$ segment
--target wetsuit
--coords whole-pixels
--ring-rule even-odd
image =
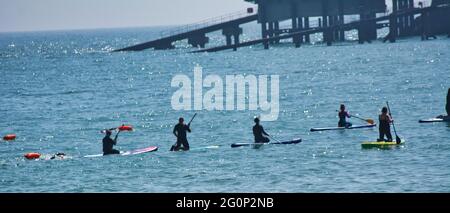
[[[390,129],[390,127],[391,119],[389,115],[379,115],[379,137],[378,141],[385,141],[384,137],[385,135],[387,136],[387,140],[388,142],[392,142],[392,135]]]
[[[117,135],[116,136],[114,140],[109,137],[110,136],[105,136],[103,139],[103,155],[116,154],[120,154],[120,151],[113,149],[113,146],[116,145]]]
[[[338,127],[345,127],[347,128],[352,126],[352,123],[346,121],[346,118],[350,118],[350,116],[347,111],[339,111],[338,115],[339,117]]]
[[[189,144],[187,138],[187,132],[191,132],[190,126],[188,125],[178,123],[175,127],[174,126],[173,133],[177,136],[177,140],[176,145],[172,146],[171,150],[169,151],[177,151],[183,146],[182,150],[189,150]]]
[[[447,96],[446,107],[447,116],[450,116],[450,88],[449,88]]]
[[[264,130],[262,126],[258,124],[255,124],[253,128],[253,132],[255,140],[255,143],[267,143],[271,141],[266,137],[262,135],[268,135]]]

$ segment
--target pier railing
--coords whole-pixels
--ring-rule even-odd
[[[179,26],[174,28],[163,31],[160,34],[160,38],[168,37],[184,33],[195,30],[201,29],[210,26],[223,23],[237,19],[245,17],[250,15],[254,15],[254,12],[251,13],[246,11],[239,11],[237,12],[231,13],[207,19],[201,21],[196,23]],[[255,11],[257,10],[252,10]]]

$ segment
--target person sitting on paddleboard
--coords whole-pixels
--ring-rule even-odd
[[[105,138],[104,136],[102,143],[103,141],[103,155],[116,154],[120,154],[120,151],[113,149],[113,146],[116,145],[118,136],[120,132],[119,130],[114,139],[111,139],[110,137],[112,133],[112,131],[110,130],[106,130],[105,133],[106,133]]]
[[[345,127],[347,128],[352,126],[352,123],[346,121],[346,118],[350,118],[351,117],[347,111],[345,109],[345,105],[343,104],[340,105],[340,110],[338,114],[339,118],[338,127]]]
[[[187,138],[187,132],[191,132],[190,125],[191,124],[186,125],[185,123],[184,125],[184,118],[180,117],[182,118],[179,118],[179,123],[176,125],[175,126],[173,130],[173,134],[177,137],[177,141],[176,144],[171,147],[170,151],[176,151],[180,150],[181,146],[184,146],[181,148],[185,151],[189,150],[189,144]]]
[[[393,141],[392,136],[390,129],[390,123],[394,122],[393,121],[388,113],[388,109],[387,107],[383,107],[382,109],[382,113],[379,116],[379,138],[376,140],[379,142],[384,141],[391,142]],[[387,136],[387,140],[384,139],[385,134]]]
[[[253,132],[255,140],[255,143],[266,143],[270,142],[269,138],[268,138],[264,136],[269,136],[269,134],[265,132],[263,126],[260,125],[260,121],[259,118],[255,118],[254,120],[255,124],[253,127]]]

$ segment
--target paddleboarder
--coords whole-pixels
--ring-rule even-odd
[[[346,121],[346,118],[351,118],[351,115],[345,110],[345,106],[346,105],[342,104],[340,106],[340,111],[338,113],[339,118],[338,127],[343,127],[347,128],[352,126],[352,123]]]
[[[113,149],[113,146],[117,144],[117,139],[120,132],[120,129],[117,133],[114,139],[111,139],[112,130],[105,130],[105,138],[104,136],[102,143],[103,141],[103,155],[116,154],[120,154],[120,151]]]
[[[380,115],[379,116],[379,138],[376,140],[379,142],[384,141],[388,142],[392,142],[393,141],[391,132],[390,127],[390,123],[392,123],[394,121],[388,113],[388,109],[387,107],[383,107]],[[386,134],[387,140],[384,139],[384,137]]]
[[[184,124],[184,118],[180,117],[179,119],[179,123],[174,126],[173,133],[177,138],[177,140],[176,144],[171,147],[170,151],[178,151],[181,149],[185,151],[189,150],[189,144],[187,138],[187,132],[191,132],[190,125],[191,121],[187,124],[188,125]]]
[[[51,160],[56,159],[64,159],[66,156],[66,154],[61,152],[59,152],[55,154],[51,157],[50,158]]]
[[[450,87],[448,90],[446,104],[446,109],[447,115],[441,115],[437,116],[437,118],[444,119],[450,119]]]
[[[450,87],[448,90],[446,102],[446,108],[447,116],[444,116],[450,118]]]
[[[270,136],[269,134],[265,132],[263,126],[260,125],[260,120],[259,118],[255,118],[254,120],[255,124],[253,127],[253,134],[255,139],[255,143],[266,143],[270,142],[270,139],[268,137]],[[267,137],[265,136],[269,136]]]
[[[445,105],[445,109],[447,112],[447,117],[450,116],[450,88],[448,88],[447,95],[447,104]]]

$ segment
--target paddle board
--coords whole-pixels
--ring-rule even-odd
[[[202,151],[212,149],[217,149],[221,147],[218,145],[212,145],[210,146],[198,147],[190,148],[189,150],[185,150],[181,149],[174,152],[192,151]]]
[[[150,152],[157,151],[158,149],[159,148],[155,146],[151,146],[149,147],[143,148],[130,151],[121,151],[119,155],[123,156],[132,155],[140,154]],[[102,154],[97,154],[93,155],[87,155],[83,157],[89,158],[100,157],[105,156]]]
[[[396,141],[390,142],[383,142],[385,141],[379,142],[364,142],[361,144],[362,148],[366,149],[371,148],[379,148],[381,149],[386,148],[390,148],[398,146],[404,145],[405,141],[403,139],[400,144],[396,144],[398,143]]]
[[[419,123],[428,123],[443,122],[450,122],[450,116],[448,116],[441,118],[437,118],[423,119],[419,120]]]
[[[231,144],[232,149],[233,148],[245,146],[254,146],[269,145],[292,144],[296,144],[301,142],[303,140],[301,139],[293,139],[293,140],[281,142],[277,142],[261,143],[235,143]]]

